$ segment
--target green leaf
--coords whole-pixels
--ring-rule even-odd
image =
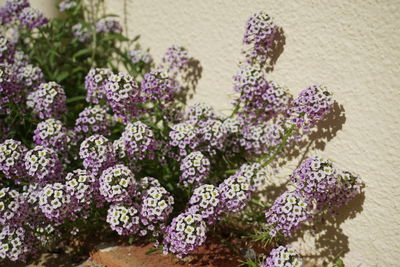
[[[83,55],[87,55],[91,54],[91,49],[89,48],[85,48],[83,49],[82,49],[76,52],[72,57],[74,60],[79,57]]]
[[[59,82],[63,81],[67,76],[68,78],[69,73],[68,71],[64,71],[60,73],[56,76],[56,81]]]
[[[150,255],[163,250],[163,248],[161,245],[160,247],[148,250],[145,254],[148,255]]]

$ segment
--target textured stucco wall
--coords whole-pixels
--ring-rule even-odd
[[[273,72],[269,74],[271,79],[290,88],[294,95],[312,83],[323,83],[333,91],[338,102],[344,109],[344,115],[339,112],[331,119],[335,126],[330,132],[324,133],[325,139],[331,139],[321,151],[321,145],[313,145],[308,154],[318,153],[335,160],[339,166],[358,172],[366,182],[365,197],[357,199],[341,213],[339,226],[321,225],[309,231],[294,244],[311,263],[321,261],[322,256],[344,255],[346,266],[399,266],[398,257],[400,250],[400,208],[398,202],[400,198],[400,156],[399,118],[400,112],[400,64],[399,35],[400,21],[398,15],[400,11],[400,0],[377,1],[363,0],[352,1],[330,0],[317,1],[229,0],[201,0],[126,0],[126,16],[130,36],[141,34],[140,43],[149,48],[158,61],[166,48],[173,44],[184,45],[193,57],[199,59],[203,67],[202,77],[197,88],[195,100],[208,102],[220,111],[227,112],[230,108],[230,96],[233,92],[231,77],[237,70],[237,63],[240,58],[241,41],[245,22],[252,13],[263,10],[272,15],[285,32],[286,43]],[[109,11],[123,16],[124,0],[107,0]],[[32,1],[44,10],[49,9],[53,1]],[[291,169],[287,168],[277,176],[284,181]],[[300,157],[290,162],[288,166],[296,166]],[[359,211],[352,215],[351,209]]]

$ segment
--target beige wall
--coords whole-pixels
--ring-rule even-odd
[[[141,34],[141,44],[149,48],[158,61],[166,48],[173,44],[185,45],[192,56],[200,60],[203,67],[202,77],[198,85],[195,99],[209,103],[222,112],[229,110],[232,91],[231,77],[237,70],[237,63],[240,58],[241,43],[245,21],[254,12],[263,10],[269,13],[285,31],[286,43],[270,78],[281,84],[289,87],[295,94],[310,84],[323,83],[333,90],[336,100],[344,107],[345,119],[339,111],[332,119],[335,126],[330,130],[337,134],[323,133],[329,140],[321,154],[336,161],[338,165],[358,172],[366,182],[365,198],[359,198],[341,212],[339,226],[332,226],[329,222],[325,225],[319,224],[316,235],[310,230],[295,245],[310,263],[321,260],[320,253],[324,256],[343,255],[347,266],[399,266],[400,240],[400,178],[398,174],[400,170],[400,142],[399,133],[400,97],[399,93],[400,81],[399,18],[400,0],[373,1],[359,0],[355,1],[333,0],[314,1],[240,0],[157,0],[127,0],[127,17],[130,36]],[[124,0],[107,0],[108,8],[112,13],[123,14]],[[279,176],[284,181],[292,169],[286,168]],[[312,155],[319,151],[314,149],[307,153]],[[288,165],[297,165],[298,158]],[[39,6],[46,10],[42,0]],[[354,215],[352,209],[358,210]]]

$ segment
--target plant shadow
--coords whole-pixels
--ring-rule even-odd
[[[196,88],[200,79],[201,79],[203,69],[200,63],[200,61],[194,58],[190,58],[185,68],[181,70],[181,89],[177,97],[184,104],[186,104],[188,100],[192,99],[196,91]]]
[[[279,27],[276,32],[274,36],[273,43],[269,55],[268,53],[267,62],[268,63],[265,71],[268,73],[273,71],[276,63],[279,57],[283,52],[284,50],[284,46],[286,43],[286,39],[283,28]]]

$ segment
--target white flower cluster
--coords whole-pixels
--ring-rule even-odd
[[[8,222],[14,221],[17,220],[23,216],[24,211],[21,206],[22,202],[21,201],[21,195],[15,190],[11,189],[7,187],[3,187],[5,188],[0,189],[0,223],[4,225]]]
[[[63,150],[67,148],[67,130],[63,125],[61,121],[51,118],[41,122],[37,126],[35,133],[34,140],[37,145],[41,145],[52,148],[56,150]]]
[[[61,165],[59,161],[56,152],[52,149],[41,146],[37,146],[25,154],[25,168],[29,175],[33,177],[38,181],[35,182],[43,183],[57,179],[60,175]]]
[[[153,59],[149,52],[141,49],[135,49],[133,50],[128,52],[128,57],[130,57],[132,62],[135,63],[137,63],[141,61],[146,64],[152,62],[153,60]]]
[[[205,184],[200,186],[195,189],[192,196],[189,201],[190,206],[189,210],[194,213],[199,214],[205,219],[209,218],[208,219],[209,222],[213,222],[219,211],[218,206],[220,202],[220,192],[218,188],[211,184]]]
[[[146,193],[143,197],[143,201],[141,207],[141,215],[151,221],[152,223],[158,221],[163,221],[167,219],[169,214],[172,212],[172,205],[175,203],[173,198],[166,189],[160,186],[150,187]]]
[[[113,161],[114,154],[113,150],[112,145],[107,138],[101,135],[96,134],[87,138],[81,143],[80,148],[79,155],[82,160],[83,158],[83,166],[87,169],[92,171],[94,175],[97,175],[100,170],[110,165],[107,164]]]
[[[125,147],[128,153],[135,158],[139,159],[143,159],[147,155],[151,158],[156,145],[153,131],[145,124],[139,121],[133,123],[129,123],[122,134],[121,139],[123,139],[125,143]]]
[[[91,191],[93,187],[92,186],[95,180],[95,177],[89,172],[85,170],[79,169],[78,169],[67,174],[65,179],[66,181],[66,185],[67,189],[71,192],[74,197],[84,204],[89,204],[91,200]]]
[[[107,221],[112,229],[118,232],[119,235],[130,235],[136,233],[139,229],[139,214],[138,209],[133,206],[128,207],[123,205],[113,204],[108,210],[107,217]]]
[[[303,266],[302,260],[296,250],[294,249],[289,246],[279,246],[279,247],[272,250],[263,267],[298,267]]]
[[[137,185],[135,179],[134,175],[125,165],[119,164],[105,170],[102,174],[100,178],[100,194],[104,197],[106,201],[111,202],[120,202],[131,198]]]
[[[14,178],[18,180],[22,178],[24,172],[23,163],[24,156],[27,151],[27,149],[20,141],[16,141],[12,139],[8,139],[0,144],[0,169],[8,179]]]
[[[8,226],[1,227],[0,236],[0,258],[3,259],[7,258],[12,261],[23,260],[25,259],[25,254],[29,251],[28,245],[25,239],[25,234],[26,234],[25,230],[21,227],[14,229]]]
[[[207,104],[200,102],[199,102],[189,107],[189,108],[186,114],[186,120],[196,121],[203,120],[207,120],[211,118],[215,118],[216,116],[215,112],[213,108]]]
[[[39,204],[40,208],[45,216],[51,220],[60,221],[66,218],[72,218],[73,212],[73,205],[71,195],[67,193],[67,188],[64,184],[58,183],[52,184],[46,184],[41,191],[39,198]]]

